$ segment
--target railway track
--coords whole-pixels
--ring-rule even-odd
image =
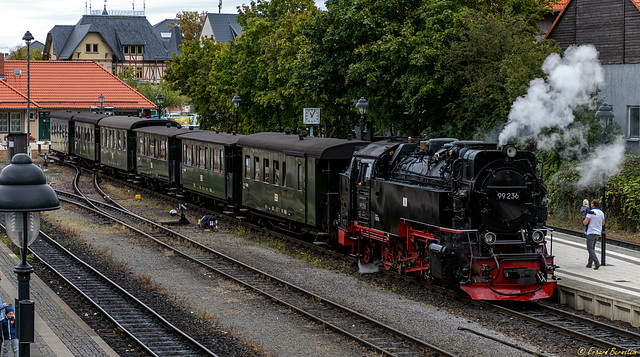
[[[90,211],[94,214],[126,226],[141,235],[152,240],[163,247],[216,273],[240,284],[291,309],[304,316],[336,331],[383,355],[422,356],[453,356],[453,354],[344,306],[229,257],[181,234],[133,213],[105,203],[89,199],[85,193],[81,196],[70,192],[57,191],[61,201],[74,204]],[[86,200],[92,201],[91,208],[85,204]]]
[[[584,342],[587,346],[597,346],[603,349],[640,352],[638,346],[640,336],[602,323],[538,304],[530,304],[525,308],[507,308],[493,304],[481,303],[503,313],[509,314],[529,321],[538,326],[554,330],[566,335]],[[218,258],[212,258],[212,252],[205,252],[209,248],[204,247],[205,254],[195,252],[184,256],[199,263],[211,268],[228,277],[287,306],[291,303],[291,308],[312,319],[317,319],[316,315],[322,315],[326,313],[313,307],[296,308],[288,299],[296,300],[300,297],[293,298],[287,295],[298,288],[294,286],[274,289],[273,283],[286,284],[286,282],[280,283],[277,278],[266,275],[259,276],[254,272],[239,272],[224,265],[219,266]],[[339,331],[342,329],[339,324],[333,325],[326,316],[323,323]],[[373,349],[379,351],[376,347],[368,345],[366,341],[360,341],[356,333],[353,338]],[[187,243],[191,249],[195,247],[199,250],[198,242]],[[312,296],[312,300],[322,301],[320,297]],[[283,289],[287,294],[281,295]]]
[[[519,306],[500,306],[492,303],[492,308],[497,309],[502,312],[528,320],[535,324],[550,328],[569,337],[577,339],[585,342],[587,346],[596,346],[604,350],[613,351],[628,351],[628,354],[640,354],[640,334],[635,333],[591,319],[537,303],[529,303]]]
[[[217,356],[215,354],[174,326],[159,314],[92,267],[79,259],[47,235],[42,232],[39,238],[28,248],[38,259],[106,315],[110,319],[145,350],[154,356]]]

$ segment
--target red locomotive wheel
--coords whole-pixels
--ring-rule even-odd
[[[404,246],[402,242],[398,242],[395,247],[395,255],[397,263],[397,268],[399,273],[403,273],[403,267],[405,263],[404,261],[407,257],[406,251]]]
[[[363,262],[366,264],[368,264],[372,262],[373,258],[373,254],[374,254],[372,245],[370,244],[372,243],[366,243],[364,248],[363,255]]]
[[[394,258],[393,253],[393,251],[390,243],[386,241],[383,245],[382,250],[382,257],[384,268],[389,271],[392,267],[392,263]]]

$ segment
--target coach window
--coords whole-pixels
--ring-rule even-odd
[[[199,150],[199,167],[204,169],[208,169],[207,164],[206,165],[207,161],[206,159],[207,149],[204,147],[200,147]]]
[[[223,171],[221,169],[220,150],[218,149],[214,149],[213,151],[214,159],[213,157],[214,163],[214,170],[215,172],[219,172]]]
[[[276,185],[280,185],[280,180],[279,165],[279,161],[273,160],[273,168],[274,184]]]
[[[269,182],[270,177],[269,166],[269,159],[264,159],[263,163],[264,167],[264,182],[270,183]]]
[[[298,164],[298,186],[297,188],[300,192],[303,188],[303,168],[301,164]]]
[[[260,180],[260,164],[259,157],[255,157],[254,160],[254,179],[256,180]]]
[[[286,168],[286,162],[283,161],[282,164],[282,170],[281,174],[282,180],[282,186],[286,187],[287,183]]]
[[[630,106],[628,109],[628,138],[633,138],[637,139],[640,138],[640,106]]]
[[[160,158],[164,160],[166,160],[167,157],[166,154],[167,140],[162,139],[160,143]]]
[[[245,177],[246,179],[250,179],[250,157],[249,155],[245,155]]]

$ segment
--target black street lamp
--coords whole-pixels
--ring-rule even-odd
[[[241,99],[236,93],[232,99],[232,103],[234,104],[235,110],[235,133],[238,133],[238,108],[240,104],[241,100]]]
[[[158,106],[159,116],[161,119],[162,115],[162,108],[161,106],[163,102],[164,98],[161,93],[158,93],[155,98],[157,102]]]
[[[364,140],[364,138],[367,133],[365,127],[365,116],[367,109],[369,105],[367,101],[364,97],[361,97],[358,101],[356,105],[361,115],[360,118],[360,127],[359,140]]]
[[[105,98],[102,93],[101,95],[100,93],[99,99],[100,107],[100,114],[103,114],[104,113],[103,108]]]
[[[26,42],[27,48],[27,110],[26,117],[27,115],[26,121],[27,143],[27,153],[30,154],[29,150],[30,146],[30,47],[31,41],[35,39],[28,30],[24,35],[22,39]]]
[[[613,119],[614,115],[610,106],[604,103],[598,110],[595,115],[596,118],[599,119],[600,123],[603,128],[602,135],[602,145],[604,146],[606,143],[606,130],[609,122]],[[606,266],[606,236],[605,227],[603,224],[601,235],[602,240],[601,243],[601,265]],[[602,202],[600,208],[604,214],[606,207],[606,175],[603,171],[602,178]]]
[[[11,163],[0,172],[0,212],[5,212],[5,224],[7,234],[14,244],[20,248],[21,261],[15,268],[18,280],[18,296],[15,302],[17,318],[17,336],[19,340],[19,357],[30,357],[30,343],[34,343],[34,319],[35,315],[34,304],[29,295],[29,287],[30,275],[35,269],[26,261],[28,246],[39,236],[40,218],[40,211],[56,210],[60,208],[58,197],[55,192],[47,183],[43,171],[33,163],[29,155],[20,152],[12,158]]]

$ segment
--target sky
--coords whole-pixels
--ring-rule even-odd
[[[75,25],[88,10],[102,10],[105,5],[105,0],[68,0],[62,1],[40,0],[31,0],[26,3],[12,0],[0,0],[0,12],[3,18],[0,22],[0,52],[6,53],[18,46],[25,46],[25,42],[21,40],[26,31],[30,31],[35,40],[45,43],[47,33],[56,25]],[[129,10],[144,11],[149,22],[154,25],[165,19],[174,18],[177,13],[183,11],[192,11],[218,13],[220,0],[183,0],[179,1],[171,0],[107,0],[106,5],[107,10]],[[222,0],[222,6],[221,13],[237,13],[237,7],[250,2],[250,0]],[[325,1],[316,1],[317,6],[321,6]]]

